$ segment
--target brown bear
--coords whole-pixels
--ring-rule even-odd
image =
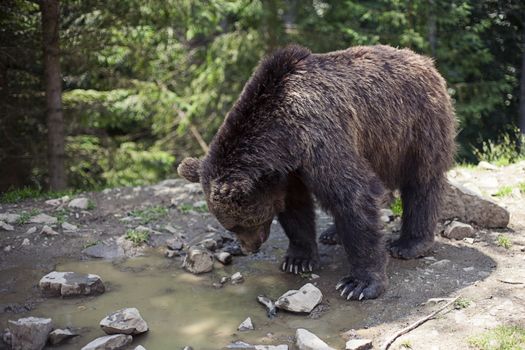
[[[236,234],[245,252],[255,252],[268,237],[272,220],[276,215],[290,241],[281,269],[289,272],[312,271],[319,263],[316,239],[313,195],[325,210],[333,215],[337,234],[346,251],[350,266],[348,275],[335,286],[346,299],[366,299],[378,297],[387,287],[386,265],[387,261],[386,246],[380,228],[378,207],[386,189],[400,189],[403,204],[402,234],[389,246],[392,256],[407,259],[423,256],[432,246],[446,170],[452,165],[455,148],[455,117],[445,82],[435,68],[431,59],[414,53],[410,50],[379,45],[354,47],[345,50],[322,54],[312,54],[308,49],[298,46],[286,47],[263,59],[246,85],[211,143],[209,152],[202,160],[187,158],[178,167],[179,174],[189,180],[201,183],[211,212],[225,228]]]

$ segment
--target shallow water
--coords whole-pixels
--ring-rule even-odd
[[[366,316],[356,312],[352,303],[342,305],[334,301],[330,311],[318,319],[311,319],[304,315],[279,312],[278,317],[271,320],[267,318],[264,307],[256,301],[257,295],[264,294],[274,300],[289,289],[297,289],[309,281],[300,277],[278,272],[276,262],[243,258],[237,259],[232,266],[223,267],[218,263],[213,273],[195,276],[184,271],[180,266],[180,260],[169,260],[161,256],[153,255],[115,262],[97,260],[66,262],[57,266],[56,270],[99,274],[109,290],[101,296],[69,299],[54,298],[46,299],[29,313],[0,315],[0,320],[4,326],[8,315],[11,319],[32,315],[52,318],[56,327],[80,328],[81,335],[59,349],[78,349],[97,337],[104,335],[98,324],[104,316],[121,308],[136,307],[149,325],[150,331],[134,339],[133,346],[141,344],[149,350],[162,349],[178,349],[190,344],[195,349],[220,349],[236,339],[256,344],[292,344],[296,328],[300,327],[310,329],[333,346],[344,346],[339,334],[343,328],[348,329],[359,323]],[[43,274],[18,271],[16,275],[26,274],[17,283],[18,292],[2,302],[22,302],[31,289]],[[227,284],[221,289],[213,288],[212,283],[239,270],[245,277],[245,282],[238,285]],[[251,317],[256,329],[248,332],[238,332],[237,327],[247,316]],[[328,270],[323,275],[330,274]]]

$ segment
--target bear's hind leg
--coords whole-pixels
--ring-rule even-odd
[[[415,182],[405,186],[401,190],[401,195],[403,204],[402,225],[401,235],[399,239],[390,243],[390,251],[393,257],[404,259],[410,259],[422,257],[432,248],[434,240],[434,233],[438,218],[440,201],[444,186],[444,176],[441,175],[425,183]]]
[[[295,273],[310,271],[318,267],[319,261],[315,229],[315,214],[313,202],[311,194],[304,184],[297,177],[290,177],[285,202],[285,210],[278,217],[280,223],[289,239],[289,246],[284,259],[281,265],[281,269],[286,272]]]

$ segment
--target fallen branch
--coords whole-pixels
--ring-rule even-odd
[[[420,325],[433,318],[439,313],[451,305],[460,298],[459,296],[450,300],[449,302],[439,309],[424,317],[412,324],[401,330],[395,334],[391,337],[382,345],[381,350],[387,350],[392,344],[396,339],[403,335],[420,326]]]
[[[525,282],[515,281],[506,280],[498,279],[498,281],[504,283],[514,285],[518,285],[525,284]]]

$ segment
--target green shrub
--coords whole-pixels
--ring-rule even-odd
[[[131,230],[127,230],[125,238],[130,241],[136,246],[138,246],[148,241],[149,237],[149,232],[145,231]]]
[[[469,344],[479,350],[521,350],[525,349],[525,329],[521,327],[510,325],[501,325],[480,335],[469,339]]]
[[[503,234],[500,234],[497,238],[497,244],[501,247],[505,248],[506,249],[510,249],[512,245],[512,242],[509,237]]]
[[[498,141],[487,140],[482,143],[481,150],[477,149],[472,150],[478,161],[486,161],[499,166],[504,166],[518,161],[524,159],[525,155],[520,153],[520,151],[517,145],[517,140],[522,139],[521,143],[525,142],[525,138],[522,137],[518,130],[513,133],[506,133],[502,134]]]

